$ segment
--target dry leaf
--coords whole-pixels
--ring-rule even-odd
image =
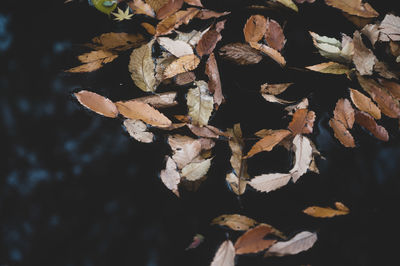
[[[211,160],[213,159],[209,158],[211,159],[207,159],[200,162],[193,162],[189,164],[182,168],[181,172],[182,176],[186,178],[186,180],[193,181],[199,180],[201,178],[206,175],[211,165]]]
[[[282,99],[279,98],[273,95],[266,94],[262,94],[263,98],[267,101],[272,103],[287,104],[293,103],[293,101],[289,101]]]
[[[294,83],[288,83],[274,84],[270,84],[266,83],[262,85],[261,84],[261,88],[260,92],[263,94],[279,95],[280,94],[284,92],[289,86],[293,84]]]
[[[335,205],[341,207],[336,209],[335,209],[328,207],[324,207],[312,206],[307,208],[303,210],[304,213],[311,216],[319,218],[330,218],[336,216],[342,215],[346,215],[349,213],[349,209],[341,203],[337,202],[336,201]]]
[[[191,138],[187,136],[177,135],[172,135],[168,137],[168,142],[171,147],[173,154],[172,158],[176,163],[179,169],[181,169],[187,165],[195,159],[200,153],[202,148],[199,140]]]
[[[334,38],[327,37],[325,36],[321,36],[313,32],[309,32],[313,40],[313,44],[318,50],[321,55],[327,58],[335,61],[347,63],[351,62],[354,51],[354,45],[351,38],[345,35],[342,36],[342,42]]]
[[[184,2],[190,5],[201,7],[203,7],[202,2],[201,4],[201,0],[184,0]]]
[[[373,46],[374,46],[379,37],[380,33],[379,28],[379,26],[375,24],[367,24],[362,28],[361,33],[362,33],[366,36],[367,36]]]
[[[269,47],[270,47],[278,51],[282,50],[286,42],[285,36],[284,35],[283,30],[279,24],[279,23],[272,19],[268,19],[268,21],[265,34],[265,39]]]
[[[213,138],[219,138],[219,136],[223,136],[228,137],[228,134],[221,131],[217,128],[213,126],[209,125],[206,125],[201,127],[190,124],[187,124],[188,128],[192,131],[192,133],[200,137]]]
[[[346,128],[347,129],[351,129],[353,126],[355,118],[354,117],[354,110],[352,107],[350,102],[346,99],[340,98],[337,102],[334,111],[334,119],[335,119],[343,124]]]
[[[146,92],[155,91],[156,87],[155,69],[155,65],[153,61],[152,54],[152,48],[154,41],[151,41],[147,44],[143,45],[139,48],[133,50],[130,57],[129,70],[131,73],[131,77],[137,87]]]
[[[231,241],[229,240],[225,240],[218,249],[212,261],[210,266],[234,266],[235,253],[235,249]]]
[[[114,118],[118,116],[118,112],[117,108],[113,102],[107,98],[93,92],[92,92],[84,90],[74,93],[74,94],[77,99],[80,103],[81,104],[87,108],[99,114],[107,117]]]
[[[156,57],[155,68],[156,75],[155,76],[156,80],[156,84],[157,86],[166,79],[164,76],[164,72],[167,67],[174,61],[176,60],[176,57],[169,53],[164,51],[163,50],[161,54],[157,59]]]
[[[283,130],[285,129],[281,130],[275,130],[268,135],[263,138],[256,143],[255,143],[251,149],[244,158],[248,158],[253,156],[258,153],[264,151],[271,151],[277,144],[281,142],[281,140],[285,138],[292,133],[288,130]]]
[[[371,50],[366,47],[363,42],[360,33],[357,31],[355,31],[353,37],[354,50],[353,61],[354,64],[361,75],[372,75],[373,73],[373,68],[377,59]]]
[[[241,178],[248,178],[247,170],[247,166],[246,159],[243,158],[243,154],[244,142],[242,138],[242,132],[240,126],[240,124],[235,124],[233,129],[228,129],[228,132],[231,136],[229,143],[230,149],[231,147],[232,155],[230,161],[232,167],[237,176]]]
[[[196,14],[196,18],[203,19],[201,20],[206,20],[212,18],[218,18],[224,16],[225,16],[231,13],[232,12],[216,12],[211,10],[205,9],[201,9],[197,15]]]
[[[334,131],[334,135],[341,143],[343,145],[346,147],[351,147],[351,148],[355,147],[355,144],[353,136],[351,134],[341,122],[333,118],[329,121],[330,128],[331,127]]]
[[[194,54],[190,54],[192,55],[186,55],[179,58],[175,60],[166,67],[164,73],[164,78],[169,78],[173,77],[178,74],[184,73],[196,69],[199,63],[200,63],[200,59]]]
[[[150,5],[146,3],[141,0],[135,0],[128,2],[128,6],[132,9],[133,13],[138,14],[143,14],[151,17],[155,17],[155,15],[154,11]]]
[[[173,123],[169,119],[157,110],[150,106],[149,104],[138,101],[131,100],[126,102],[120,101],[115,103],[119,111],[124,117],[132,119],[139,119],[143,121],[148,124],[159,127],[168,127]]]
[[[212,220],[211,224],[217,224],[222,226],[226,226],[236,231],[246,231],[255,226],[258,222],[252,219],[242,215],[237,214],[233,214],[227,215],[225,213],[225,215],[221,215],[217,217]]]
[[[290,173],[274,173],[270,174],[265,174],[258,176],[255,177],[247,183],[255,189],[261,192],[269,192],[280,188],[284,186],[290,181],[291,177],[292,177]]]
[[[150,35],[154,35],[156,34],[156,30],[154,26],[148,23],[144,22],[140,24]]]
[[[307,69],[318,72],[328,74],[334,74],[339,75],[344,74],[348,74],[350,71],[349,67],[345,65],[334,62],[330,61],[332,62],[328,62],[315,65],[306,67]]]
[[[219,54],[226,59],[234,62],[240,65],[246,65],[255,64],[259,63],[262,59],[262,57],[256,49],[252,48],[247,44],[239,43],[232,43],[224,46],[219,50]]]
[[[257,42],[261,40],[266,32],[267,28],[267,20],[264,16],[260,15],[252,15],[247,21],[243,29],[244,34],[246,42]]]
[[[291,0],[272,0],[278,2],[283,5],[297,12],[298,12],[298,8],[295,3]]]
[[[118,57],[118,55],[113,53],[113,52],[101,50],[97,50],[99,51],[93,51],[79,56],[78,58],[82,63],[86,63],[83,65],[66,70],[67,72],[74,73],[91,72],[96,70],[100,68],[105,64],[111,62]]]
[[[168,189],[169,189],[175,194],[179,197],[178,185],[180,182],[180,175],[177,169],[177,165],[171,157],[167,156],[167,160],[165,169],[161,170],[160,175],[160,177],[162,181]]]
[[[293,255],[307,250],[311,248],[317,240],[317,235],[318,234],[306,231],[302,231],[304,232],[299,233],[291,239],[287,241],[278,242],[274,244],[271,248],[270,247],[264,256],[278,256]]]
[[[380,32],[379,39],[382,41],[400,41],[400,17],[390,14],[386,14],[385,18],[384,18],[379,27]]]
[[[198,9],[194,8],[189,8],[186,10],[182,10],[175,13],[159,22],[156,28],[156,34],[157,36],[164,35],[171,33],[172,31],[173,30],[177,28],[184,23],[185,24],[189,24],[190,20],[194,18],[199,11]]]
[[[300,109],[307,109],[309,104],[309,103],[307,98],[303,98],[299,103],[292,105],[286,107],[285,109],[288,113],[288,115],[293,115],[294,113],[295,112]]]
[[[179,103],[175,100],[177,93],[178,92],[172,91],[170,92],[166,92],[143,97],[134,99],[136,101],[140,101],[146,103],[147,103],[156,108],[164,108],[176,106]]]
[[[175,76],[175,81],[177,85],[185,85],[194,82],[196,79],[196,77],[194,73],[192,72],[184,72],[186,73],[182,73]]]
[[[386,89],[390,92],[390,93],[395,99],[400,100],[400,84],[399,84],[395,82],[390,81],[383,79],[379,79],[379,83]]]
[[[168,0],[168,2],[157,11],[157,19],[161,20],[173,14],[178,11],[182,7],[183,3],[183,0]]]
[[[147,125],[143,122],[139,120],[127,119],[123,121],[123,123],[130,136],[137,140],[137,141],[145,143],[149,143],[153,142],[154,134],[150,132],[147,131]]]
[[[271,227],[266,225],[261,224],[254,228],[249,230],[238,238],[234,246],[236,251],[235,251],[237,255],[244,254],[253,253],[257,253],[266,249],[273,245],[277,241],[273,239],[265,239],[266,236],[272,233]]]
[[[296,4],[297,3],[303,4],[305,2],[309,3],[313,3],[317,0],[295,0]]]
[[[222,87],[218,68],[214,53],[211,53],[206,63],[206,65],[205,72],[209,79],[208,86],[209,91],[213,94],[214,103],[216,104],[216,109],[223,101],[224,103],[224,97],[222,93]]]
[[[368,113],[374,117],[376,119],[380,119],[381,117],[381,112],[379,108],[371,101],[371,99],[360,92],[356,90],[352,89],[350,89],[350,96],[352,101],[356,107],[360,110]]]
[[[312,147],[309,139],[301,135],[296,135],[294,139],[293,140],[293,147],[295,154],[295,163],[293,167],[290,171],[294,183],[304,174],[306,173],[310,165],[312,158]]]
[[[237,175],[233,172],[226,174],[226,181],[233,192],[237,195],[241,195],[245,192],[248,180],[243,180],[243,178],[241,178],[239,179]]]
[[[140,46],[146,40],[141,34],[137,34],[119,33],[109,32],[111,33],[105,33],[99,36],[92,39],[93,44],[87,44],[88,47],[98,50],[110,50],[123,51]]]
[[[156,12],[168,2],[168,0],[145,0],[145,2],[151,6],[154,10]]]
[[[66,70],[66,72],[75,73],[92,72],[99,69],[103,66],[103,64],[102,60],[98,60],[93,62],[81,65],[77,67],[72,68],[68,70]],[[115,55],[114,59],[119,56]]]
[[[390,69],[389,71],[389,66],[385,62],[379,61],[377,61],[374,66],[374,71],[378,73],[381,77],[383,77],[387,79],[398,79],[398,75],[400,74],[391,71]]]
[[[291,131],[293,135],[302,134],[309,134],[313,132],[313,128],[314,122],[316,117],[314,112],[313,111],[309,111],[306,109],[297,109],[293,115],[292,121],[289,123],[288,128]]]
[[[360,125],[369,131],[377,138],[383,141],[388,141],[389,137],[388,133],[384,127],[378,125],[372,116],[362,111],[356,111],[355,118],[356,123]]]
[[[198,43],[196,48],[197,54],[201,57],[204,55],[208,55],[212,53],[215,48],[217,43],[222,39],[222,37],[220,33],[224,28],[224,23],[225,25],[226,20],[224,20],[217,23],[209,30],[204,34]]]
[[[284,58],[279,52],[274,49],[263,44],[252,42],[250,43],[249,43],[251,47],[260,51],[267,55],[282,66],[286,66],[286,62]]]
[[[189,44],[194,47],[194,46],[198,45],[197,44],[205,33],[210,29],[208,27],[207,29],[203,31],[199,31],[193,30],[192,31],[187,33],[183,32],[176,31],[177,35],[178,36],[174,39],[176,40],[180,40],[185,42]]]
[[[212,112],[214,107],[213,97],[209,95],[209,92],[207,83],[203,81],[196,81],[196,88],[189,89],[187,96],[187,103],[189,110],[188,114],[191,118],[192,122],[196,125],[201,126],[207,125]]]
[[[204,236],[200,234],[196,234],[193,238],[192,242],[185,250],[193,249],[198,247],[204,240]]]
[[[376,17],[380,14],[374,10],[368,3],[362,3],[362,0],[325,0],[325,3],[328,5],[341,10],[351,15],[354,15],[359,17],[368,18],[372,18]]]
[[[187,43],[183,41],[179,40],[173,40],[169,38],[165,37],[159,37],[157,40],[160,45],[162,46],[169,52],[173,55],[177,57],[180,57],[193,54],[193,50],[191,46]]]

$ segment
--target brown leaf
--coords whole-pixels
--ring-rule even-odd
[[[350,96],[352,101],[356,107],[360,110],[368,113],[374,117],[374,118],[379,119],[381,118],[381,112],[379,108],[371,101],[371,99],[360,92],[356,90],[352,89],[350,89]]]
[[[233,245],[231,241],[229,240],[225,240],[218,249],[212,261],[210,266],[234,266],[235,250]]]
[[[231,135],[231,139],[229,141],[229,145],[231,149],[232,153],[232,155],[230,161],[232,167],[239,178],[248,178],[247,170],[247,166],[246,159],[243,158],[243,154],[244,142],[242,138],[242,132],[240,126],[240,124],[235,124],[233,129],[228,129],[228,133]]]
[[[192,242],[185,250],[193,249],[198,247],[204,240],[204,236],[200,234],[196,234],[193,238]]]
[[[196,79],[196,77],[194,73],[192,72],[184,72],[186,73],[182,73],[175,76],[175,81],[177,85],[185,85],[194,82]]]
[[[175,100],[177,93],[178,92],[172,91],[170,92],[166,92],[143,97],[134,99],[136,101],[147,103],[156,108],[166,108],[175,106],[179,103]]]
[[[160,178],[167,188],[171,190],[175,195],[179,197],[178,185],[180,182],[180,175],[177,169],[177,165],[171,157],[167,156],[167,160],[165,169],[161,170],[160,174]]]
[[[292,121],[289,123],[288,128],[292,133],[293,135],[302,134],[308,134],[312,133],[313,129],[313,125],[315,120],[315,114],[313,111],[309,111],[306,109],[298,109],[293,115]]]
[[[362,28],[361,33],[362,33],[366,36],[367,36],[373,46],[374,46],[379,37],[380,32],[379,30],[379,26],[375,24],[367,24]]]
[[[199,11],[198,9],[194,8],[189,8],[186,10],[182,10],[175,13],[166,18],[159,22],[156,28],[156,34],[157,36],[164,35],[171,33],[174,29],[178,28],[180,25],[189,23],[191,19],[193,19]]]
[[[399,42],[396,42],[390,41],[389,44],[390,51],[393,56],[396,57],[400,56],[400,46]]]
[[[303,4],[305,2],[309,3],[313,3],[317,0],[293,0],[297,3]]]
[[[145,38],[141,34],[137,34],[119,33],[109,32],[111,33],[105,33],[99,36],[92,39],[93,44],[86,45],[97,50],[109,50],[124,51],[133,48],[138,47],[145,42]]]
[[[184,73],[196,69],[199,63],[200,63],[200,60],[196,55],[193,54],[189,55],[183,56],[175,60],[170,64],[167,66],[164,72],[164,78],[169,78],[173,77],[178,74]]]
[[[400,100],[400,84],[396,83],[397,82],[390,81],[383,79],[379,79],[379,83],[386,89],[390,92],[390,93],[395,99]]]
[[[148,124],[159,127],[168,127],[173,123],[169,119],[157,110],[150,106],[149,104],[138,101],[131,100],[126,102],[120,101],[115,103],[119,111],[124,117],[132,119],[139,119],[143,121]]]
[[[282,66],[286,66],[286,62],[284,58],[279,52],[274,49],[263,44],[258,43],[254,42],[250,42],[252,43],[249,43],[251,47],[260,51],[267,55]]]
[[[373,20],[373,18],[365,18],[354,15],[351,15],[345,12],[342,12],[342,15],[348,20],[355,25],[358,29],[362,29],[364,27],[368,24],[370,24]]]
[[[251,42],[256,42],[256,43],[262,39],[267,29],[267,20],[264,16],[260,15],[252,15],[247,21],[243,29],[244,34],[246,42],[250,43]]]
[[[204,34],[200,40],[197,45],[196,50],[199,56],[201,57],[204,55],[208,55],[212,53],[215,48],[217,43],[222,39],[220,32],[224,29],[224,25],[226,21],[227,20],[223,20],[214,25],[213,27]]]
[[[336,201],[336,206],[340,206],[340,209],[333,209],[329,207],[324,207],[312,206],[307,208],[303,210],[304,213],[311,216],[321,218],[329,218],[340,215],[347,215],[349,212],[348,208],[341,203],[337,202]]]
[[[99,114],[107,117],[114,118],[118,116],[118,112],[117,108],[113,102],[107,98],[93,92],[92,92],[84,90],[74,93],[74,94],[77,99],[80,103],[81,104],[87,108]]]
[[[355,144],[353,136],[351,134],[341,122],[333,118],[329,121],[330,128],[331,127],[334,131],[334,135],[341,143],[343,145],[346,147],[351,147],[351,148],[355,147]]]
[[[345,65],[338,63],[330,61],[331,62],[327,62],[311,66],[306,67],[307,69],[318,72],[328,74],[335,74],[337,75],[348,74],[350,71],[349,67]]]
[[[157,19],[161,20],[173,14],[179,10],[182,6],[183,4],[183,0],[168,0],[168,2],[162,7],[157,11]]]
[[[97,50],[99,51],[94,51],[80,55],[78,58],[84,64],[80,66],[69,69],[67,72],[76,73],[87,72],[91,72],[96,70],[100,68],[105,64],[111,62],[118,57],[118,55],[113,53],[113,52],[102,50]]]
[[[81,65],[77,67],[72,68],[68,70],[66,70],[66,72],[75,73],[91,72],[99,69],[103,66],[102,61],[103,60],[99,60],[93,62]],[[116,55],[115,58],[117,57]]]
[[[355,118],[356,123],[360,125],[369,131],[377,138],[383,141],[388,141],[389,137],[388,133],[384,127],[378,125],[372,116],[362,111],[356,111]]]
[[[249,230],[238,238],[234,246],[236,251],[235,251],[237,255],[244,254],[253,253],[257,253],[266,249],[273,245],[277,241],[273,239],[264,239],[267,235],[271,234],[272,228],[269,226],[261,224],[254,228]]]
[[[154,26],[148,23],[144,22],[140,24],[149,34],[154,35],[156,34],[156,30]]]
[[[132,9],[133,13],[138,14],[143,14],[151,17],[155,17],[155,15],[154,11],[150,5],[146,3],[141,0],[135,0],[128,2],[128,6]]]
[[[201,9],[197,15],[196,14],[196,18],[203,19],[201,20],[206,20],[212,18],[218,18],[224,16],[225,16],[231,13],[232,12],[216,12],[211,10],[205,9]]]
[[[353,15],[365,18],[372,18],[376,17],[380,14],[374,10],[368,3],[362,3],[362,0],[325,0],[325,3],[330,6],[337,8],[351,15]]]
[[[292,133],[288,130],[283,130],[285,129],[281,130],[275,130],[270,134],[266,136],[253,145],[251,149],[244,158],[249,158],[260,152],[265,151],[271,151],[280,141]]]
[[[354,121],[354,110],[352,107],[350,102],[346,99],[340,98],[337,102],[334,111],[334,119],[335,119],[342,123],[346,128],[346,129],[350,129],[353,127]]]
[[[238,176],[233,172],[226,174],[226,181],[228,184],[230,188],[235,194],[239,196],[243,194],[244,194],[245,190],[246,190],[247,184],[248,181],[242,178],[238,178]]]
[[[287,241],[278,242],[268,249],[264,257],[273,256],[278,256],[293,255],[307,250],[311,248],[317,240],[317,235],[318,234],[306,231],[304,231],[299,233],[291,239]]]
[[[228,134],[222,131],[215,127],[210,125],[206,125],[202,127],[196,126],[191,124],[187,124],[188,128],[192,131],[192,133],[200,137],[211,138],[217,138],[217,139],[221,136],[229,137],[228,136]]]
[[[252,48],[247,44],[239,43],[232,43],[224,46],[219,50],[219,54],[223,57],[240,65],[246,65],[255,64],[259,63],[262,59],[262,57],[256,49]]]
[[[123,123],[124,126],[131,137],[132,137],[138,141],[145,143],[149,143],[153,142],[154,137],[153,133],[147,131],[147,125],[143,122],[141,120],[125,119]]]
[[[205,72],[209,79],[208,83],[208,87],[210,91],[213,95],[214,101],[217,107],[216,108],[223,102],[224,102],[224,97],[222,93],[222,87],[219,73],[217,63],[215,58],[214,53],[211,53],[206,63],[206,65]]]
[[[269,47],[270,47],[278,51],[282,50],[286,42],[285,36],[284,35],[283,30],[279,24],[279,23],[272,19],[268,19],[265,35],[265,39]]]
[[[366,47],[363,42],[360,33],[357,31],[355,31],[353,36],[354,52],[353,58],[353,62],[361,75],[372,75],[373,73],[373,68],[377,60],[377,59],[371,50]]]
[[[367,92],[368,92],[372,99],[376,102],[383,113],[389,117],[396,118],[400,117],[400,106],[398,101],[392,97],[388,90],[381,86],[375,81],[373,79],[365,78],[360,75],[357,75],[358,80],[362,88]]]
[[[290,173],[273,173],[269,174],[265,174],[258,176],[255,177],[249,181],[249,185],[258,191],[267,193],[274,190],[278,189],[288,184],[288,183],[292,177]]]
[[[164,77],[164,72],[167,67],[175,60],[176,60],[176,57],[169,53],[165,51],[163,51],[160,56],[156,58],[155,65],[155,85],[158,86],[161,82],[166,81],[168,81],[168,79]]]
[[[201,7],[203,7],[202,2],[201,4],[201,0],[184,0],[184,2],[190,5]]]
[[[131,73],[131,77],[137,87],[138,87],[142,90],[147,92],[151,91],[155,91],[157,86],[157,81],[155,75],[155,65],[152,56],[152,49],[154,41],[153,40],[148,43],[140,47],[133,50],[130,57],[130,61],[128,67]]]
[[[295,112],[300,109],[307,109],[309,104],[309,103],[307,98],[303,98],[299,103],[292,105],[286,107],[285,109],[288,113],[288,115],[293,115],[294,113]]]
[[[287,88],[293,84],[294,83],[289,83],[271,84],[266,83],[262,85],[261,84],[261,88],[260,92],[263,94],[265,93],[267,94],[278,95],[284,92]]]
[[[160,37],[158,38],[157,39],[158,43],[162,46],[169,52],[173,55],[177,57],[180,57],[193,54],[193,50],[191,46],[187,43],[183,41],[179,40],[173,40],[169,38],[165,37]]]
[[[211,224],[213,225],[217,224],[222,226],[226,226],[236,231],[246,231],[255,226],[258,222],[252,219],[242,215],[236,214],[231,214],[229,215],[225,214],[217,217],[212,220]]]
[[[382,41],[400,41],[400,17],[390,14],[386,14],[385,18],[384,18],[379,27],[380,32],[379,39]]]
[[[391,71],[390,69],[389,71],[389,67],[385,62],[379,61],[377,61],[374,66],[374,71],[376,71],[380,76],[385,78],[388,79],[398,79],[398,75],[400,74]]]

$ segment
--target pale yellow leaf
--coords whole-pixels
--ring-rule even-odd
[[[258,222],[252,219],[242,215],[237,214],[233,214],[227,215],[225,213],[225,215],[221,215],[217,217],[212,220],[211,224],[216,224],[229,227],[233,230],[238,231],[246,231],[255,226]]]
[[[177,57],[180,57],[193,54],[193,50],[191,46],[187,43],[183,41],[177,40],[173,40],[169,38],[165,37],[160,37],[157,39],[159,44],[165,48],[166,50],[172,54]]]
[[[315,65],[306,67],[307,69],[318,72],[328,74],[334,74],[339,75],[344,74],[348,74],[350,71],[349,67],[345,65],[330,61],[332,62],[328,62]]]
[[[278,2],[287,7],[297,12],[298,12],[298,8],[296,4],[291,0],[273,0],[277,2]]]
[[[214,102],[213,97],[209,94],[207,82],[203,81],[197,81],[196,83],[197,87],[189,90],[187,96],[187,104],[189,109],[188,113],[192,120],[192,123],[196,125],[201,126],[207,125],[212,112],[214,107]]]
[[[209,158],[211,159],[207,159],[200,162],[193,162],[185,166],[181,171],[182,177],[183,177],[187,178],[185,179],[191,181],[195,181],[201,178],[206,175],[211,165],[211,160],[213,159]]]
[[[235,173],[233,172],[226,174],[226,180],[233,192],[237,195],[241,195],[245,192],[248,181],[243,179],[244,178],[239,179]]]
[[[292,177],[290,173],[273,173],[271,174],[265,174],[258,176],[255,177],[248,182],[249,185],[255,189],[261,192],[269,192],[280,188],[284,186],[290,181],[291,177]]]

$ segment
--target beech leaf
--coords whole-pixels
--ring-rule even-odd
[[[142,90],[147,92],[155,91],[156,87],[155,69],[155,65],[153,61],[152,54],[152,48],[154,41],[150,41],[149,43],[141,46],[141,47],[134,50],[133,51],[130,57],[129,70],[131,72],[131,76],[136,86]]]
[[[236,195],[240,195],[244,194],[245,191],[247,186],[248,181],[241,178],[239,179],[237,175],[233,172],[226,174],[226,181],[229,185],[231,189]]]
[[[257,42],[261,40],[266,32],[267,28],[267,20],[264,16],[260,15],[252,15],[247,21],[243,29],[244,34],[246,42],[250,43],[251,42]]]
[[[193,19],[199,11],[198,9],[194,8],[189,8],[186,10],[182,10],[175,13],[165,18],[157,24],[156,30],[156,34],[157,36],[164,35],[171,33],[174,29],[178,28],[180,25],[189,23],[191,19]]]
[[[364,18],[372,18],[376,17],[380,14],[374,10],[368,3],[362,3],[362,0],[325,0],[325,3],[328,5],[341,10],[351,15],[353,15]]]
[[[317,235],[318,234],[306,231],[302,231],[304,232],[299,233],[291,239],[287,241],[277,242],[273,246],[269,248],[265,255],[266,256],[278,256],[293,255],[307,250],[311,248],[317,240]]]
[[[316,116],[315,117],[315,112],[311,111],[309,111],[306,109],[297,109],[293,115],[292,121],[289,123],[288,128],[292,133],[293,135],[302,134],[309,134],[313,132],[313,127]]]
[[[166,50],[172,54],[177,57],[180,57],[193,54],[193,50],[191,46],[187,43],[183,41],[179,40],[173,40],[169,38],[165,37],[159,37],[157,40],[159,44],[165,48]]]
[[[253,146],[244,158],[248,158],[253,156],[258,153],[264,151],[270,151],[285,138],[292,133],[288,130],[283,130],[285,129],[281,130],[274,130],[268,135],[264,137],[256,143]]]
[[[212,53],[215,48],[217,43],[222,39],[222,37],[220,33],[224,28],[224,27],[226,20],[224,20],[217,23],[209,30],[205,33],[199,41],[196,48],[197,54],[201,57],[204,55],[208,55]]]
[[[306,67],[307,69],[318,72],[328,74],[335,74],[337,75],[348,74],[350,71],[349,67],[345,65],[330,61],[332,62],[328,62],[315,65]]]
[[[177,92],[173,91],[169,92],[166,92],[158,94],[154,94],[152,95],[134,99],[136,101],[140,101],[151,105],[152,106],[156,108],[164,108],[176,106],[178,103],[176,100]]]
[[[118,110],[114,103],[111,100],[93,92],[83,90],[73,94],[75,95],[75,96],[79,102],[81,104],[87,108],[99,114],[107,117],[114,118],[118,116]]]
[[[307,208],[303,210],[304,213],[311,216],[319,218],[330,218],[335,216],[346,215],[349,213],[349,209],[341,203],[337,202],[335,204],[341,208],[333,209],[329,207],[324,207],[312,206]]]
[[[240,65],[246,65],[255,64],[259,63],[262,59],[262,57],[258,51],[247,44],[241,43],[232,43],[224,46],[220,48],[219,53],[222,57],[226,59],[236,63]]]
[[[279,24],[279,23],[272,19],[268,19],[265,35],[265,39],[269,47],[270,47],[278,51],[282,50],[286,42],[285,36],[284,35],[283,30]]]
[[[282,66],[282,67],[286,65],[286,61],[284,57],[276,50],[263,44],[258,43],[254,42],[251,42],[249,43],[251,47],[260,51],[267,55]]]
[[[193,162],[185,166],[181,171],[182,177],[183,177],[187,178],[185,179],[191,181],[195,181],[201,178],[206,175],[211,165],[211,160],[213,159],[209,158],[211,159],[207,159],[200,162]]]
[[[181,169],[187,165],[195,159],[200,153],[202,149],[201,143],[198,139],[194,139],[189,137],[176,134],[177,135],[172,135],[168,137],[168,142],[173,152],[172,158],[176,163],[179,169]]]
[[[235,249],[232,242],[230,240],[226,240],[221,244],[216,253],[210,265],[211,266],[234,266],[235,253]]]
[[[175,194],[179,197],[178,185],[180,182],[180,175],[177,169],[177,165],[171,157],[167,156],[167,160],[165,169],[161,170],[160,175],[160,177],[165,186],[169,189]]]
[[[192,120],[195,125],[202,126],[207,125],[212,112],[214,107],[213,106],[214,102],[213,97],[209,95],[208,86],[205,81],[197,81],[196,83],[197,87],[195,88],[189,89],[187,96],[187,104],[189,109],[188,113]]]
[[[212,220],[211,224],[217,224],[222,226],[226,226],[236,231],[246,231],[255,226],[258,222],[252,219],[242,215],[236,214],[225,214],[217,217]]]
[[[278,95],[284,92],[287,88],[293,84],[294,83],[288,83],[274,84],[270,84],[266,83],[262,85],[261,84],[261,88],[260,92],[263,94],[264,93],[274,95]]]
[[[310,34],[313,40],[314,45],[318,50],[321,55],[322,56],[335,61],[347,63],[351,62],[354,51],[354,46],[353,42],[351,38],[345,35],[342,36],[342,42],[334,38],[327,37],[325,36],[321,36],[315,33],[310,31]]]
[[[271,174],[265,174],[258,176],[257,176],[250,180],[248,184],[255,189],[261,192],[269,192],[280,188],[286,185],[290,181],[291,177],[292,177],[290,173],[273,173]]]
[[[384,127],[378,125],[374,119],[371,115],[362,111],[356,111],[355,118],[356,123],[360,125],[370,132],[377,138],[383,141],[388,141],[389,137],[388,133]]]
[[[138,141],[145,143],[149,143],[153,142],[154,134],[150,132],[147,131],[147,125],[143,122],[139,120],[127,119],[123,121],[123,123],[130,136],[137,140]]]
[[[309,167],[312,160],[312,147],[309,139],[301,135],[296,135],[294,139],[293,140],[293,147],[295,154],[295,162],[293,167],[290,171],[294,183],[304,174],[306,173]]]
[[[400,41],[400,17],[390,14],[386,14],[386,15],[382,22],[380,23],[379,28],[380,32],[379,39],[384,42],[389,41]]]
[[[129,49],[140,46],[145,40],[142,34],[137,34],[119,33],[111,32],[109,33],[105,33],[92,39],[93,44],[87,44],[88,47],[98,50],[109,50],[124,51]]]
[[[186,55],[179,58],[175,60],[166,67],[164,73],[164,78],[169,78],[173,77],[178,74],[184,73],[196,69],[199,63],[200,63],[200,59],[194,54],[189,54],[191,55]]]
[[[154,11],[150,5],[146,3],[141,0],[135,0],[128,2],[128,6],[132,9],[133,13],[139,14],[143,14],[151,17],[155,17],[155,15]]]
[[[181,8],[183,4],[183,0],[168,0],[168,2],[160,8],[157,12],[157,19],[161,20],[173,14]]]
[[[363,33],[370,41],[373,46],[374,46],[379,37],[380,33],[379,26],[376,24],[367,24],[362,28],[361,33]]]
[[[343,124],[343,123],[333,118],[329,121],[330,128],[331,127],[334,131],[334,135],[340,142],[340,143],[346,147],[351,147],[351,148],[355,147],[355,144],[353,136],[351,134],[346,128]]]
[[[340,98],[337,102],[334,111],[334,119],[335,119],[343,124],[346,128],[347,129],[351,129],[353,126],[355,118],[354,117],[354,110],[352,107],[350,102],[346,99]]]
[[[216,108],[218,108],[224,100],[224,97],[222,93],[222,86],[220,78],[220,76],[217,64],[214,54],[215,53],[211,53],[206,63],[206,65],[205,72],[209,79],[208,86],[209,91],[213,94],[214,103],[216,104]]]
[[[400,84],[395,82],[382,79],[379,79],[379,83],[386,89],[390,92],[390,93],[395,99],[400,100]]]
[[[238,238],[234,245],[236,254],[240,255],[243,254],[253,253],[257,253],[266,249],[273,245],[277,241],[273,239],[265,239],[266,236],[272,233],[272,228],[267,225],[261,224],[256,227],[249,230]]]
[[[373,103],[371,99],[360,92],[358,90],[350,89],[350,96],[352,101],[356,107],[360,110],[368,113],[374,117],[376,119],[380,119],[381,117],[381,112],[379,108]]]
[[[353,61],[354,64],[361,75],[372,75],[374,66],[377,61],[377,59],[371,50],[366,47],[363,42],[360,33],[357,31],[355,31],[353,37],[354,50]]]

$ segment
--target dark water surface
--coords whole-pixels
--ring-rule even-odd
[[[104,32],[136,32],[143,18],[138,17],[130,22],[116,23],[83,2],[64,5],[62,1],[4,1],[0,2],[0,123],[2,160],[0,166],[0,265],[81,265],[85,266],[170,265],[209,265],[219,244],[226,239],[226,231],[234,241],[239,233],[208,225],[212,218],[225,213],[239,213],[273,225],[290,236],[302,230],[318,231],[319,240],[311,250],[294,256],[263,259],[261,255],[237,257],[237,265],[397,265],[400,191],[400,139],[396,121],[384,118],[382,123],[389,131],[391,140],[386,144],[376,140],[359,127],[353,131],[359,147],[345,150],[333,137],[327,122],[337,99],[346,96],[348,86],[358,87],[343,78],[298,71],[292,68],[315,64],[323,61],[312,46],[307,30],[338,38],[341,32],[352,35],[354,28],[339,12],[320,3],[304,5],[298,15],[287,12],[270,12],[262,13],[282,23],[287,20],[285,31],[288,41],[284,53],[289,65],[283,70],[268,58],[256,66],[238,67],[217,57],[227,101],[213,118],[211,124],[224,129],[240,121],[245,135],[251,137],[254,132],[263,128],[285,128],[288,122],[282,107],[264,101],[257,92],[261,83],[296,82],[282,97],[294,101],[308,96],[318,118],[312,138],[327,160],[318,160],[321,174],[308,173],[297,183],[268,194],[249,191],[241,198],[243,209],[225,183],[225,174],[230,170],[228,146],[223,142],[217,144],[213,164],[207,179],[197,192],[183,192],[180,199],[167,190],[157,177],[169,148],[162,136],[153,144],[141,144],[130,138],[121,126],[121,120],[103,118],[80,107],[70,94],[78,88],[90,89],[114,100],[134,98],[142,94],[135,88],[127,70],[129,51],[97,72],[81,75],[64,74],[63,70],[77,65],[76,55],[86,51],[79,45]],[[251,0],[211,1],[202,1],[210,9],[233,11],[227,22],[220,45],[243,40],[242,27],[252,12],[243,8]],[[290,169],[292,156],[281,147],[272,152],[258,155],[249,161],[249,173],[255,175]],[[351,214],[333,219],[318,219],[306,216],[300,211],[311,205],[330,205],[339,200],[351,208]],[[369,1],[382,15],[394,9],[393,1]],[[206,239],[196,250],[183,251],[197,232],[203,234]],[[190,25],[200,28],[205,25],[196,22]]]

